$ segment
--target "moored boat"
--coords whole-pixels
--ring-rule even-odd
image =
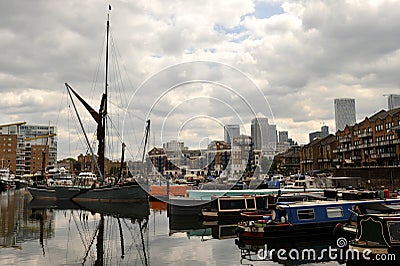
[[[251,216],[241,215],[241,213],[245,212],[248,214],[252,213],[253,215],[260,210],[266,210],[268,207],[268,196],[257,196],[243,195],[241,196],[222,196],[218,197],[212,202],[210,207],[202,209],[202,215],[203,219],[207,220],[234,219],[242,219]]]
[[[94,174],[85,172],[78,176],[78,183],[84,183],[77,186],[72,186],[68,183],[55,187],[50,186],[44,187],[39,186],[30,188],[28,190],[34,198],[52,198],[56,200],[73,200],[77,202],[82,201],[120,202],[141,201],[148,201],[148,194],[136,181],[124,183],[120,175],[113,184],[107,183],[105,164],[106,135],[107,129],[106,124],[108,117],[108,88],[110,84],[108,84],[108,61],[110,30],[109,16],[107,17],[106,38],[106,48],[105,81],[105,87],[101,97],[99,112],[90,106],[69,84],[65,83],[67,91],[78,118],[82,130],[85,135],[86,144],[91,152],[95,163],[96,171],[98,177]],[[90,114],[94,120],[97,126],[97,130],[96,134],[98,143],[97,156],[94,155],[93,150],[89,142],[80,118],[72,95],[74,95],[86,109]],[[121,176],[124,159],[125,143],[122,142],[122,152],[120,174]],[[149,131],[150,122],[148,119],[146,130],[146,139],[148,136],[147,132]],[[82,189],[81,185],[85,186]]]
[[[357,233],[357,220],[358,216],[362,215],[371,214],[383,214],[381,215],[390,214],[395,214],[400,212],[400,205],[394,204],[389,205],[384,203],[375,204],[373,203],[371,204],[358,204],[354,206],[350,216],[348,220],[344,223],[338,223],[335,227],[333,231],[334,236],[338,238],[343,237],[347,239],[347,240],[351,240],[355,238]]]
[[[11,173],[9,168],[3,168],[1,169],[0,170],[0,191],[9,189],[15,187],[15,183],[14,181],[15,177],[14,174]]]
[[[277,203],[274,210],[272,212],[272,216],[262,220],[243,222],[238,224],[237,232],[239,237],[244,238],[259,238],[282,237],[288,236],[293,234],[302,235],[307,235],[327,233],[332,234],[333,229],[337,223],[347,221],[351,215],[351,211],[356,204],[370,204],[375,203],[396,204],[400,204],[400,199],[387,199],[385,200],[371,200],[358,201],[356,200],[318,201],[283,203]]]
[[[387,258],[387,262],[395,259],[399,260],[400,250],[400,215],[396,214],[367,214],[358,216],[357,223],[357,233],[356,238],[349,243],[349,250],[363,254],[368,256],[369,260],[375,260],[375,256],[380,256],[377,258]]]

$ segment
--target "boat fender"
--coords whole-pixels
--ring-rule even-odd
[[[285,223],[286,222],[286,218],[287,217],[283,216],[281,218],[281,223]]]

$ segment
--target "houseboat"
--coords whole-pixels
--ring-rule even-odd
[[[254,196],[246,195],[240,196],[221,196],[216,198],[216,200],[212,201],[210,207],[202,209],[202,216],[204,220],[210,220],[231,219],[245,217],[247,216],[241,216],[241,212],[256,212],[259,210],[266,210],[268,207],[268,196],[260,196],[252,195]]]
[[[344,223],[338,223],[335,227],[333,232],[335,237],[340,238],[338,237],[343,237],[347,239],[347,240],[351,240],[355,238],[357,233],[357,222],[358,216],[362,215],[371,214],[395,214],[400,212],[400,205],[394,204],[389,205],[387,204],[377,204],[374,203],[370,204],[358,204],[354,206],[349,219]]]
[[[349,250],[357,251],[361,254],[368,250],[369,255],[374,256],[378,254],[392,254],[398,258],[400,254],[400,215],[396,214],[367,214],[358,216],[357,223],[357,234],[355,239],[349,243]],[[370,257],[371,261],[375,258]]]
[[[400,204],[400,199],[386,199],[382,200],[343,200],[331,201],[333,200],[319,201],[296,202],[288,203],[276,203],[275,209],[272,212],[271,217],[266,216],[265,219],[254,221],[239,222],[237,229],[238,236],[244,238],[258,238],[281,237],[288,236],[292,234],[310,236],[308,235],[327,233],[332,234],[333,229],[337,223],[343,223],[349,219],[353,209],[356,204],[370,204],[375,203],[396,204]]]

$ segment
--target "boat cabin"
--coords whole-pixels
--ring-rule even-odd
[[[268,196],[252,196],[246,195],[244,196],[221,196],[212,201],[210,207],[202,210],[202,214],[204,219],[211,219],[228,218],[226,217],[232,218],[232,217],[240,219],[242,212],[256,211],[260,209],[263,209],[268,206]]]
[[[357,234],[355,240],[350,242],[349,249],[361,252],[367,249],[371,250],[371,254],[381,254],[396,253],[397,256],[400,252],[400,215],[396,214],[369,214],[358,216],[357,223]]]

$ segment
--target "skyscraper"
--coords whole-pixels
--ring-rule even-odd
[[[400,95],[393,94],[389,94],[391,95],[388,95],[388,110],[394,109],[398,107],[400,107]]]
[[[224,128],[224,141],[227,143],[232,143],[233,138],[235,137],[239,137],[240,135],[240,126],[238,125],[225,125]]]
[[[284,142],[288,142],[288,131],[279,131],[279,141],[280,143]]]
[[[346,125],[354,125],[356,122],[356,120],[355,99],[347,98],[342,98],[338,99],[334,99],[335,119],[336,131],[344,129]]]
[[[251,134],[253,141],[254,145],[254,149],[259,150],[274,150],[276,146],[277,138],[276,125],[270,125],[268,121],[268,118],[264,117],[257,117],[251,120]]]

